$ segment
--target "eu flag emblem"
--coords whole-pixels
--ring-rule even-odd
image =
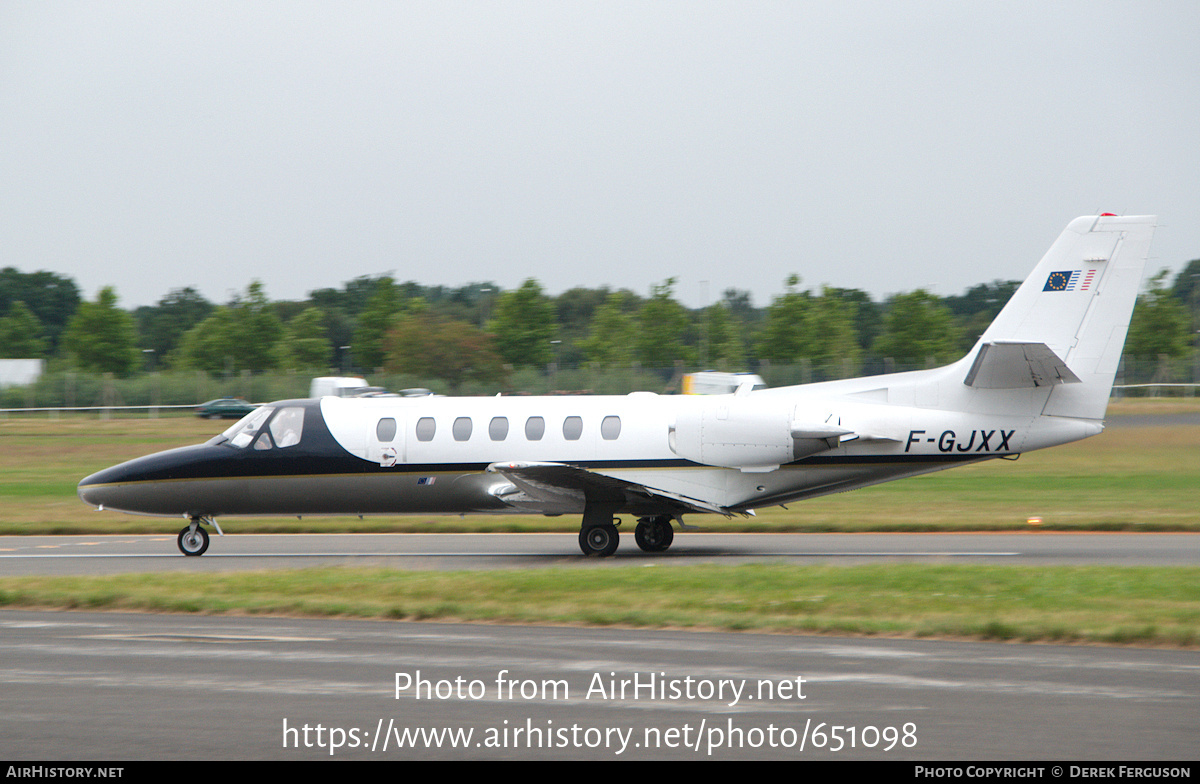
[[[1057,271],[1051,272],[1042,291],[1068,291],[1074,289],[1074,284],[1079,276],[1079,271]]]

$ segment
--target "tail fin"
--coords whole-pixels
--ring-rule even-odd
[[[1056,384],[1041,414],[1103,420],[1140,284],[1156,219],[1152,216],[1123,217],[1104,215],[1078,218],[1071,222],[979,340],[966,382],[970,386],[997,388]]]

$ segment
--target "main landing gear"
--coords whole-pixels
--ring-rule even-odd
[[[579,536],[579,543],[582,551],[586,556],[605,557],[612,555],[617,549],[619,542],[619,534],[613,521],[608,523],[596,525],[581,529]]]
[[[609,517],[597,520],[594,515],[586,515],[579,536],[580,547],[585,556],[604,557],[612,555],[617,550],[619,542],[619,534],[617,530],[618,518]],[[639,548],[646,552],[661,552],[667,550],[673,541],[674,531],[669,516],[640,517],[634,533],[634,538]]]
[[[635,530],[635,540],[640,549],[646,552],[659,552],[667,550],[673,541],[674,533],[670,518],[665,516],[640,518]]]
[[[179,550],[186,556],[199,556],[205,553],[209,545],[210,538],[208,533],[199,523],[208,522],[217,525],[215,519],[192,516],[189,525],[181,530],[177,538]],[[220,532],[219,526],[217,526],[218,532]]]

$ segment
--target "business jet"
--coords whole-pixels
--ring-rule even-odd
[[[623,396],[343,398],[285,400],[262,406],[209,442],[131,460],[84,478],[77,489],[82,500],[98,508],[187,519],[177,541],[184,555],[201,556],[210,544],[206,524],[221,532],[218,516],[509,513],[582,516],[578,543],[585,556],[610,556],[618,548],[620,513],[635,517],[634,541],[645,552],[665,551],[685,514],[750,515],[754,510],[1072,442],[1100,433],[1155,226],[1154,216],[1124,217],[1105,213],[1072,221],[965,358],[935,369],[760,390],[747,383],[731,394],[665,396],[643,391]]]

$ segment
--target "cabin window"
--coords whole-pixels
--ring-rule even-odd
[[[545,422],[543,418],[539,416],[535,416],[527,419],[525,430],[526,438],[531,441],[538,441],[542,439],[545,431]]]
[[[376,431],[377,439],[381,442],[389,442],[393,441],[397,432],[397,424],[395,418],[381,418],[377,425]]]
[[[470,417],[459,417],[455,419],[452,428],[452,434],[455,441],[465,441],[469,440],[472,432],[473,425]]]
[[[416,424],[416,436],[418,441],[428,442],[432,440],[434,436],[436,428],[435,420],[431,417],[421,417]]]
[[[566,440],[577,440],[581,437],[583,428],[582,418],[578,416],[570,416],[565,419],[563,425],[563,435]]]
[[[621,429],[621,421],[619,416],[607,416],[602,420],[601,431],[602,438],[606,440],[616,440],[619,436]]]
[[[509,424],[506,417],[493,417],[489,424],[489,436],[492,441],[504,441],[508,435]]]
[[[277,447],[284,448],[296,445],[300,442],[303,429],[304,411],[302,407],[294,406],[280,409],[273,418],[268,428]]]

